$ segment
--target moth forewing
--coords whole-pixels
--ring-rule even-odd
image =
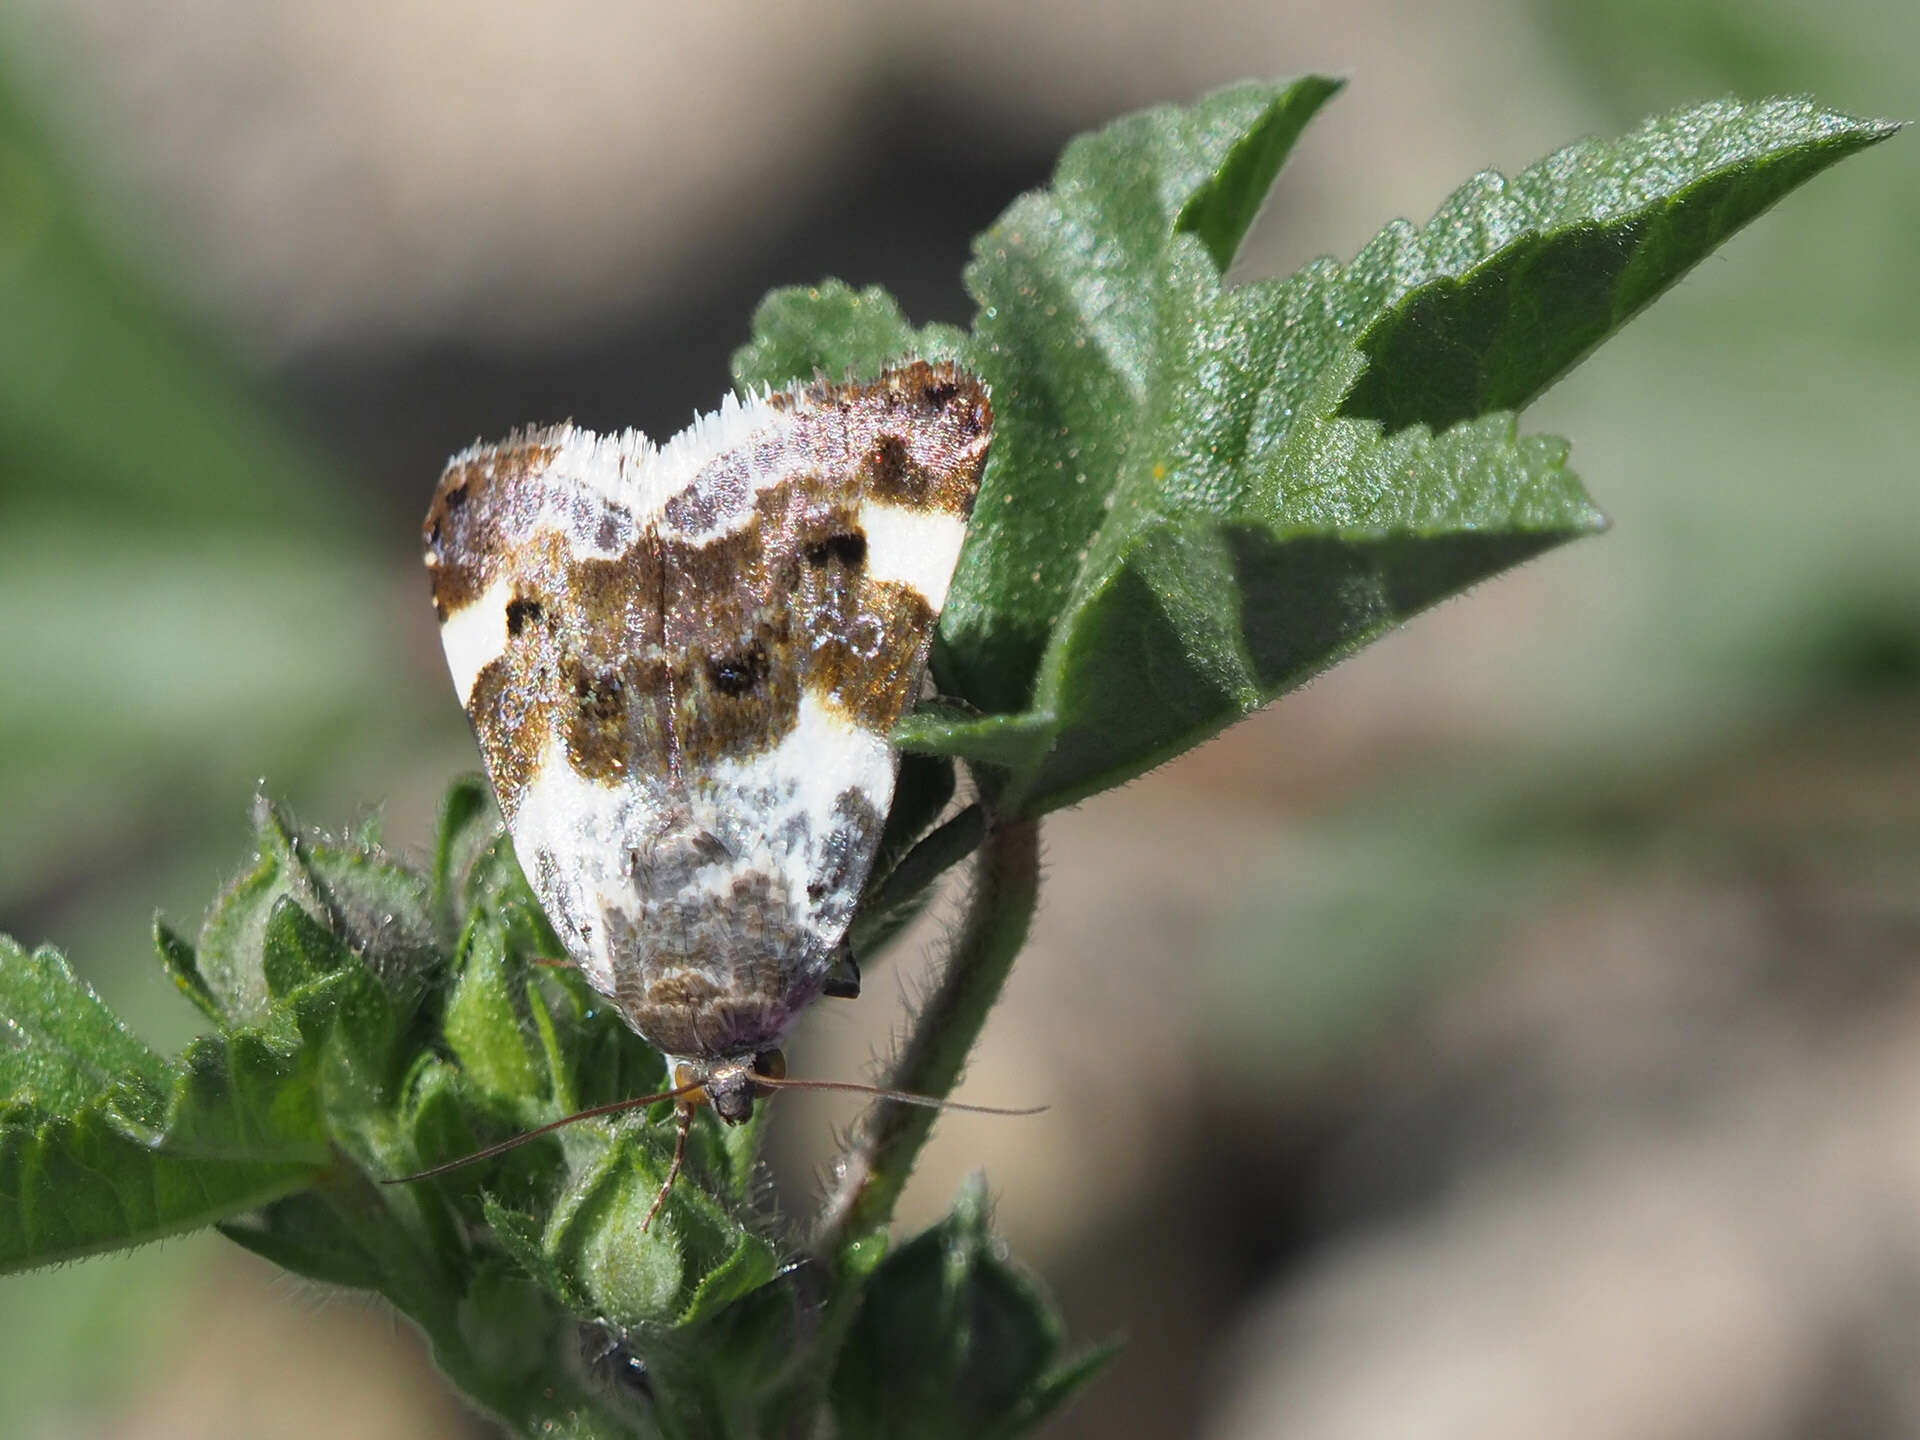
[[[456,455],[441,478],[425,524],[427,559],[447,657],[525,871],[574,962],[640,1035],[665,1053],[730,1120],[751,1111],[756,1060],[774,1051],[795,1017],[828,985],[891,802],[897,760],[886,738],[916,697],[991,442],[992,408],[979,378],[953,365],[911,362],[864,384],[822,384],[729,401],[660,447],[636,431],[602,437],[568,425],[530,431]]]

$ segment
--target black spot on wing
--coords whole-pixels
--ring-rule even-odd
[[[766,678],[769,668],[769,656],[764,643],[757,638],[746,647],[738,651],[712,659],[708,664],[709,678],[715,690],[726,697],[740,697],[755,691]]]
[[[544,619],[544,608],[539,601],[517,596],[508,606],[506,612],[506,623],[509,636],[518,637],[529,624],[538,625]]]
[[[857,531],[839,532],[806,547],[803,555],[808,565],[819,568],[837,563],[849,569],[857,568],[865,562],[868,547],[865,535]]]

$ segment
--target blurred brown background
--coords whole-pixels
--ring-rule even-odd
[[[1755,225],[1528,415],[1562,434],[1615,529],[1456,601],[1194,755],[1050,824],[1044,917],[975,1064],[970,1095],[1053,1105],[1038,1121],[947,1118],[904,1217],[924,1223],[984,1164],[1013,1246],[1057,1287],[1077,1336],[1132,1342],[1052,1435],[1868,1440],[1920,1434],[1920,539],[1920,150],[1909,136],[1844,166]],[[1569,140],[1717,93],[1809,92],[1853,113],[1914,116],[1920,8],[1890,0],[1487,0],[1455,5],[1187,3],[688,5],[16,0],[0,18],[0,930],[53,942],[156,1043],[177,1045],[193,1026],[149,957],[155,907],[190,925],[246,847],[245,802],[260,778],[309,822],[339,825],[382,803],[396,844],[422,847],[440,789],[475,757],[440,661],[416,558],[418,514],[447,452],[534,419],[672,431],[716,399],[760,293],[828,274],[892,288],[916,319],[966,321],[966,243],[1083,127],[1243,77],[1330,68],[1353,82],[1302,143],[1240,269],[1255,277],[1356,248],[1392,216],[1422,217],[1476,168],[1517,169]],[[388,1313],[291,1281],[210,1235],[0,1283],[0,1433],[55,1436],[480,1436]],[[936,924],[871,977],[858,1004],[823,1006],[791,1050],[808,1073],[854,1074],[884,1045],[938,935]],[[850,1108],[795,1096],[777,1126],[785,1189],[797,1206]]]

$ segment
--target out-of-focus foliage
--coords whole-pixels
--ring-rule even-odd
[[[337,502],[329,469],[257,400],[230,364],[98,244],[77,187],[13,95],[0,85],[0,312],[8,317],[0,347],[0,639],[0,912],[12,913],[70,889],[101,889],[107,904],[150,913],[158,886],[189,895],[221,867],[215,837],[237,814],[234,801],[267,773],[290,792],[402,739],[416,725],[425,682],[394,645],[386,561],[394,546],[371,533],[364,513]],[[66,939],[86,948],[121,919],[116,909]],[[123,958],[102,980],[129,973]]]
[[[0,833],[0,911],[41,931],[56,912],[67,950],[146,1035],[177,1041],[191,1030],[193,1010],[167,1002],[175,988],[133,942],[161,900],[196,908],[232,853],[236,803],[264,773],[297,795],[328,773],[367,772],[418,745],[425,689],[394,645],[387,550],[317,458],[259,398],[228,359],[100,239],[97,213],[10,84],[0,77],[0,474]],[[0,1412],[33,1414],[32,1394],[114,1393],[96,1362],[100,1352],[124,1353],[130,1365],[169,1327],[153,1317],[195,1268],[202,1240],[44,1277],[14,1279],[0,1311],[0,1347],[18,1362],[0,1369]],[[220,1054],[217,1047],[193,1050],[145,1091],[96,1094],[83,1122],[37,1154],[9,1149],[9,1164],[95,1163],[102,1145],[139,1162],[139,1146],[172,1117],[186,1120],[214,1083],[270,1061],[266,1050]],[[142,1235],[202,1222],[243,1194],[287,1189],[289,1169],[277,1160],[229,1165],[196,1196],[171,1187],[152,1158],[149,1176],[123,1175],[116,1222],[71,1195],[43,1222],[68,1227],[67,1250],[92,1248]],[[91,1353],[84,1385],[71,1366]]]
[[[823,363],[869,368],[889,350],[959,348],[995,385],[999,443],[947,630],[946,673],[975,710],[914,731],[917,748],[964,761],[999,808],[1036,814],[1127,778],[1363,643],[1401,617],[1598,521],[1555,441],[1522,440],[1504,406],[1523,403],[1758,210],[1829,163],[1891,132],[1802,105],[1705,106],[1628,138],[1565,151],[1512,184],[1489,177],[1461,192],[1423,232],[1395,226],[1345,270],[1323,263],[1282,284],[1223,291],[1220,280],[1289,148],[1335,83],[1312,79],[1142,112],[1070,147],[1050,190],[1020,199],[982,241],[971,279],[983,306],[975,337],[913,336],[885,296],[837,286],[775,298],[738,367],[747,383]],[[703,1113],[682,1180],[668,1126],[586,1123],[394,1191],[375,1187],[597,1104],[664,1088],[666,1068],[575,975],[536,978],[531,961],[560,951],[480,794],[468,783],[446,801],[430,880],[386,855],[371,824],[349,842],[298,833],[259,803],[256,859],[212,907],[197,948],[160,926],[161,962],[217,1030],[170,1065],[128,1033],[54,952],[0,951],[0,1006],[15,1034],[0,1141],[0,1267],[45,1263],[217,1221],[240,1244],[308,1278],[378,1291],[419,1325],[451,1380],[521,1429],[618,1434],[619,1409],[552,1360],[582,1324],[612,1326],[654,1372],[652,1421],[668,1433],[771,1434],[830,1400],[850,1433],[1023,1433],[1093,1373],[1097,1358],[1055,1366],[1062,1328],[1047,1299],[996,1252],[977,1185],[944,1225],[882,1260],[878,1232],[931,1124],[924,1113],[874,1160],[876,1183],[815,1241],[834,1286],[792,1383],[758,1370],[764,1313],[801,1306],[780,1232],[754,1206],[757,1125],[728,1134]],[[920,842],[954,789],[946,763],[916,760],[889,828],[874,909],[888,926],[975,836],[963,813]],[[997,978],[945,1036],[939,1000],[922,1010],[900,1084],[946,1094],[1000,986]],[[1032,914],[1038,857],[1029,823],[1004,918],[989,876],[975,890],[1004,975]],[[1023,617],[1047,621],[1045,644],[1023,646]],[[923,1040],[944,1058],[926,1075],[911,1068]]]
[[[0,280],[15,324],[0,338],[0,410],[9,458],[0,462],[0,902],[30,941],[57,930],[77,965],[150,1038],[183,1035],[194,1017],[135,944],[158,898],[189,915],[231,859],[239,796],[263,773],[294,793],[375,795],[419,766],[421,728],[458,729],[437,669],[412,691],[394,650],[395,607],[419,603],[407,536],[371,536],[313,459],[241,385],[224,359],[97,242],[65,170],[12,103],[0,113]],[[1254,895],[1226,968],[1257,982],[1283,948],[1293,984],[1233,991],[1225,1020],[1277,1005],[1307,1053],[1369,1028],[1441,975],[1419,963],[1436,937],[1447,953],[1478,959],[1474,906],[1499,911],[1538,854],[1507,821],[1511,788],[1579,789],[1592,746],[1625,763],[1592,779],[1602,789],[1660,775],[1676,752],[1735,736],[1821,674],[1782,647],[1798,635],[1823,655],[1912,634],[1912,468],[1888,459],[1920,452],[1910,397],[1919,387],[1916,173],[1897,145],[1860,163],[1732,246],[1535,413],[1582,440],[1582,471],[1603,488],[1621,533],[1553,562],[1587,598],[1502,705],[1514,727],[1489,727],[1487,756],[1409,800],[1365,794],[1328,821],[1276,820],[1275,895],[1379,865],[1400,904],[1382,909],[1372,885],[1306,896],[1277,918]],[[1493,28],[1540,28],[1561,42],[1543,83],[1574,105],[1579,127],[1609,134],[1697,94],[1815,92],[1856,113],[1908,114],[1920,10],[1883,0],[1816,14],[1786,1],[1541,2],[1488,11],[1475,46],[1496,78],[1504,53]],[[160,1317],[205,1295],[206,1245],[177,1241],[127,1256],[10,1279],[0,1311],[0,1412],[31,1416],[58,1395],[110,1406],[180,1331]],[[1514,162],[1566,130],[1494,80],[1480,124],[1512,139]],[[1612,830],[1553,825],[1546,865],[1588,855]],[[1365,47],[1350,51],[1357,85],[1401,84]],[[359,760],[372,780],[314,791],[322,776]],[[1485,822],[1493,838],[1461,846],[1459,825]],[[1313,215],[1268,217],[1311,236]],[[1408,202],[1389,194],[1368,227]],[[1536,818],[1544,807],[1512,798],[1511,812]],[[1341,969],[1350,954],[1379,968]]]

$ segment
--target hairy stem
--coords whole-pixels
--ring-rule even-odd
[[[943,1099],[957,1083],[973,1046],[1028,935],[1038,891],[1038,820],[989,814],[966,916],[940,983],[918,1016],[887,1080],[888,1087]],[[815,1254],[832,1261],[887,1224],[919,1152],[930,1133],[938,1112],[919,1107],[877,1102],[862,1116],[823,1208],[814,1242]]]
[[[612,1440],[626,1429],[602,1409],[602,1397],[588,1391],[551,1356],[546,1367],[520,1375],[503,1374],[500,1366],[476,1354],[461,1319],[457,1280],[436,1257],[433,1237],[413,1234],[399,1216],[392,1196],[383,1194],[350,1159],[344,1157],[316,1183],[316,1191],[377,1264],[383,1279],[380,1292],[424,1333],[437,1368],[470,1398],[520,1433],[561,1436],[571,1440]]]

